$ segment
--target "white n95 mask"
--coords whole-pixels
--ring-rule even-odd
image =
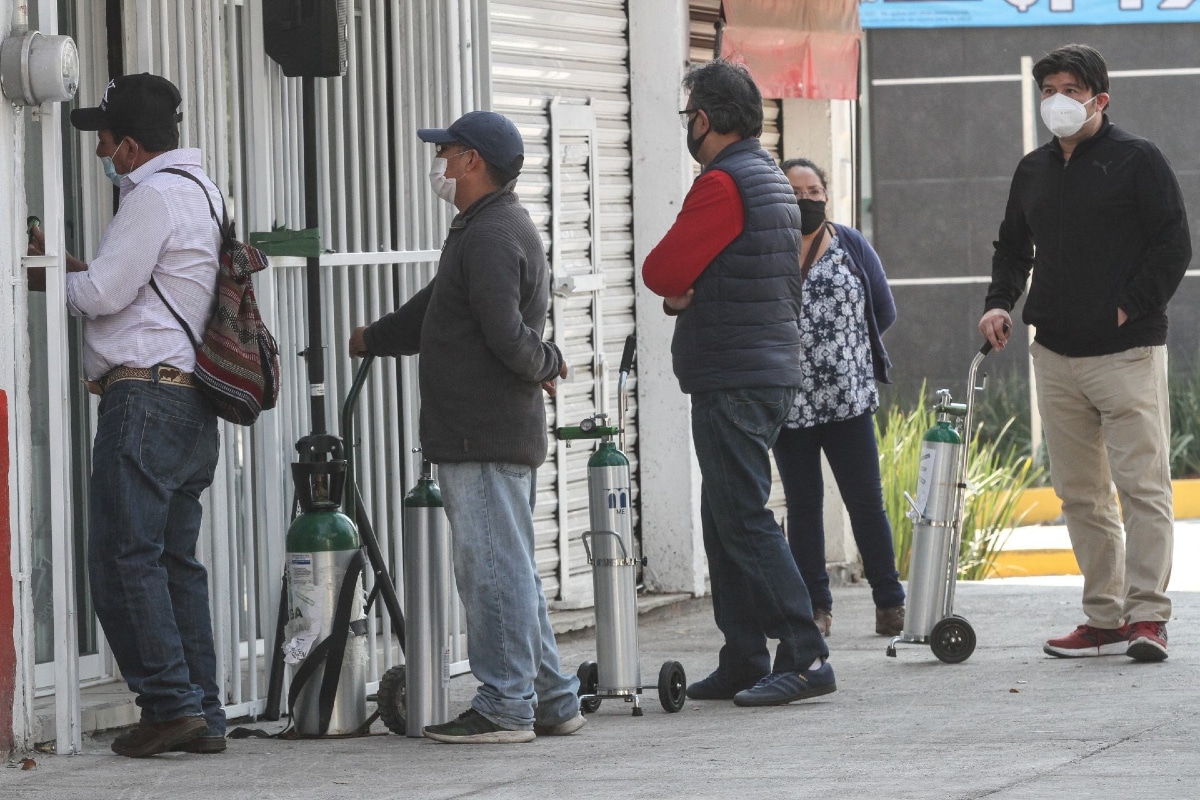
[[[1094,115],[1088,116],[1086,106],[1097,98],[1095,97],[1081,103],[1063,94],[1056,93],[1044,99],[1040,107],[1040,115],[1047,128],[1057,137],[1068,137],[1078,132]]]

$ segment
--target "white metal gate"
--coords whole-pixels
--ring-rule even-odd
[[[422,287],[433,274],[448,221],[448,208],[431,195],[425,180],[432,154],[416,140],[416,128],[447,123],[468,109],[487,107],[486,25],[474,0],[438,0],[403,5],[385,0],[358,0],[350,33],[348,74],[344,78],[316,80],[321,242],[330,253],[321,256],[328,430],[338,431],[337,404],[352,380],[354,367],[344,352],[350,329],[382,316]],[[208,173],[222,189],[240,232],[303,227],[301,79],[286,79],[262,51],[261,5],[251,0],[126,0],[122,19],[124,72],[157,72],[177,83],[184,97],[181,145],[202,148]],[[295,459],[294,441],[310,429],[307,379],[298,352],[308,344],[303,259],[276,259],[256,282],[261,308],[283,352],[284,384],[280,406],[251,429],[223,426],[221,467],[206,500],[200,557],[209,567],[220,682],[230,717],[260,713],[265,703],[265,664],[274,634],[291,492],[287,465]],[[356,473],[380,544],[398,574],[403,492],[417,473],[416,440],[417,391],[415,361],[408,359],[378,363],[360,399]],[[56,644],[54,692],[59,753],[80,750],[71,532],[67,523],[71,493],[68,480],[59,482],[54,559],[56,618],[62,617]],[[101,96],[108,74],[106,20],[102,3],[80,2],[73,23],[84,66],[79,101],[90,106]],[[77,141],[81,170],[66,184],[82,192],[82,256],[92,253],[111,214],[108,185],[100,180],[89,138]],[[370,623],[377,638],[368,678],[371,683],[399,658],[384,609]],[[57,375],[66,376],[66,325],[60,308],[47,320],[63,350]],[[47,196],[63,181],[54,169],[62,160],[46,156]],[[452,657],[455,672],[465,670],[465,636],[459,634]],[[53,429],[61,439],[69,430],[65,402]],[[60,440],[54,450],[65,460],[70,444]],[[52,125],[46,134],[55,145],[62,134]],[[55,383],[50,394],[66,394]]]

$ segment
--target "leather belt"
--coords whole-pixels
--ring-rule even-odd
[[[90,391],[94,394],[101,394],[106,391],[114,384],[120,381],[132,380],[163,383],[182,386],[195,387],[199,385],[192,374],[170,366],[158,365],[151,368],[142,368],[122,366],[113,369],[97,381],[84,381]]]

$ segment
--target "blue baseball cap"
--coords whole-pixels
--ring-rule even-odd
[[[513,122],[502,114],[486,111],[472,111],[462,116],[447,128],[435,128],[419,129],[417,135],[424,142],[443,145],[456,143],[477,151],[485,162],[497,168],[511,178],[519,174],[523,165],[524,149],[522,137]]]

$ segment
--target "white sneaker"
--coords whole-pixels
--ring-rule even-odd
[[[577,712],[575,716],[567,720],[554,725],[547,725],[535,724],[534,729],[535,734],[539,736],[563,736],[573,734],[583,727],[587,721],[583,714]]]

